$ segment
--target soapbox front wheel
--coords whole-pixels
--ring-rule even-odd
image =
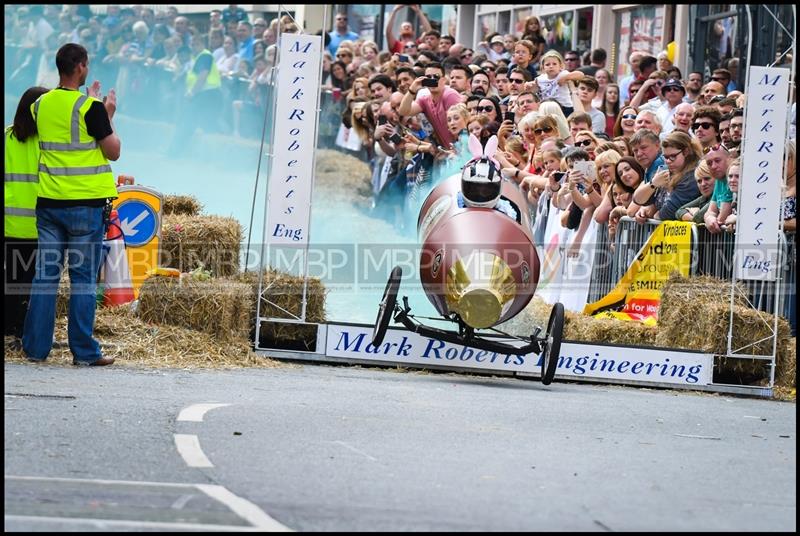
[[[564,307],[562,303],[556,303],[552,310],[547,324],[546,339],[544,339],[542,353],[542,370],[541,383],[548,386],[554,378],[558,363],[562,338],[564,319]]]
[[[374,327],[372,339],[373,347],[382,344],[390,321],[394,312],[399,288],[402,277],[402,268],[399,266],[395,266],[390,274],[379,308]]]

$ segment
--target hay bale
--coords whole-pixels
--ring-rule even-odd
[[[702,351],[721,356],[715,362],[715,381],[726,383],[755,384],[769,378],[768,362],[762,360],[724,357],[728,352],[728,339],[730,316],[730,282],[707,276],[687,278],[672,274],[664,287],[659,315],[659,324],[655,342],[657,346]],[[768,355],[772,353],[772,343],[771,334],[775,316],[754,309],[748,305],[746,287],[738,281],[739,288],[734,297],[732,337],[732,348],[740,353],[759,355]],[[776,360],[776,384],[780,376],[782,382],[794,381],[794,357],[789,349],[790,327],[786,319],[778,318],[778,340]],[[743,348],[756,341],[761,341],[752,346]]]
[[[130,366],[152,368],[177,367],[186,369],[201,368],[213,368],[270,367],[284,366],[278,362],[255,355],[248,340],[237,339],[221,342],[209,334],[171,325],[151,325],[138,318],[129,307],[99,308],[97,312],[94,332],[105,356],[117,358],[114,366]],[[49,364],[71,366],[72,356],[67,344],[62,344],[53,348],[47,360]],[[5,343],[5,362],[27,363],[22,350],[9,347],[7,337]],[[67,342],[67,318],[57,318],[54,336],[57,340]]]
[[[248,340],[252,324],[250,314],[255,297],[249,285],[227,279],[212,279],[205,281],[199,281],[189,277],[178,278],[162,276],[153,276],[146,279],[140,290],[138,312],[139,317],[144,321],[164,325],[171,325],[192,329],[209,334],[223,341],[236,339]]]
[[[333,150],[318,150],[316,154],[315,175],[315,191],[324,196],[326,203],[330,201],[343,202],[365,208],[370,208],[373,196],[370,166],[356,157]]]
[[[630,322],[609,318],[595,318],[570,311],[565,311],[565,319],[563,336],[565,340],[593,343],[598,342],[628,346],[654,346],[657,328],[645,326],[637,322]],[[526,308],[515,317],[499,327],[499,329],[518,336],[529,336],[536,326],[540,326],[544,332],[553,305],[545,303],[541,298],[534,297]]]
[[[199,215],[203,208],[202,204],[195,196],[187,195],[166,194],[164,200],[162,210],[163,215],[182,214],[182,215],[195,216]]]
[[[239,272],[239,250],[243,232],[241,224],[234,218],[215,216],[190,216],[183,214],[174,214],[164,217],[162,222],[161,265],[187,272],[201,266],[210,271],[217,277],[229,276]]]
[[[269,268],[264,271],[263,276],[260,313],[262,317],[291,318],[286,311],[300,318],[302,308],[303,278],[289,275]],[[264,323],[260,337],[263,346],[280,345],[295,343],[301,344],[305,349],[310,349],[316,336],[316,326],[276,322]],[[326,320],[325,305],[326,289],[319,278],[309,278],[306,290],[306,323],[311,324],[321,323]],[[238,274],[232,279],[249,286],[253,297],[258,294],[259,284],[259,275],[256,271]],[[254,326],[257,312],[255,300],[252,300],[250,312],[250,326]]]

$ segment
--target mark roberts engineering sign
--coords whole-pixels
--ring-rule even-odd
[[[533,353],[522,355],[492,352],[458,345],[422,336],[405,330],[389,329],[383,343],[378,348],[371,345],[372,327],[329,324],[327,333],[326,356],[332,357],[422,365],[434,365],[541,374],[540,356]],[[679,351],[569,343],[562,343],[557,374],[579,378],[597,378],[697,386],[711,384],[713,355]]]

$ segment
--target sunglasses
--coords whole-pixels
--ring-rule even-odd
[[[569,57],[565,58],[565,61],[579,61],[579,58],[575,57]]]
[[[410,49],[417,48],[417,45],[415,44],[407,44],[403,47],[406,49]]]
[[[637,116],[636,114],[624,114],[623,116],[622,114],[622,119],[633,119],[635,120]]]
[[[679,152],[668,155],[666,153],[662,153],[663,158],[664,156],[665,161],[669,161],[670,162],[675,160],[678,156],[682,154],[681,150]]]
[[[481,68],[485,71],[490,71],[494,72],[496,69],[495,67],[491,66],[482,66]]]
[[[672,91],[676,91],[681,92],[682,90],[683,89],[676,86],[669,86],[663,89],[666,92]]]
[[[534,134],[539,135],[543,133],[549,133],[553,131],[552,127],[543,127],[541,128],[537,128],[533,130]]]
[[[693,123],[692,126],[693,130],[704,129],[710,129],[714,127],[714,123],[702,122],[696,122],[698,123]]]
[[[729,152],[727,148],[723,145],[721,143],[707,148],[703,150],[704,155],[710,153],[708,152],[713,152],[719,150],[723,150],[727,153]]]
[[[430,75],[425,75],[425,77],[431,80],[433,80],[437,82],[441,79],[441,77],[440,75],[428,74]]]
[[[520,84],[524,84],[525,80],[523,79],[516,79],[510,78],[509,81],[510,83],[515,84],[519,83]]]
[[[593,143],[593,140],[589,139],[586,139],[586,140],[575,142],[574,146],[577,147],[587,147]]]
[[[336,57],[338,58],[341,57],[350,57],[353,55],[346,53],[337,53]]]
[[[484,107],[479,106],[475,108],[475,111],[479,113],[483,113],[483,112],[487,113],[491,112],[494,108],[494,107],[490,105],[488,106],[482,106]]]
[[[712,77],[711,80],[716,82],[720,82],[724,80],[726,80],[725,79],[718,77]]]
[[[468,54],[463,54],[459,57],[462,59],[468,58],[473,56],[472,55],[471,53],[466,53]]]

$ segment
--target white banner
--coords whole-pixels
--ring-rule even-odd
[[[376,348],[371,343],[372,327],[365,326],[328,324],[327,328],[326,357],[382,361],[390,364],[405,363],[425,366],[433,365],[541,374],[540,356],[533,353],[525,355],[498,353],[466,347],[426,337],[401,329],[389,329],[382,344]],[[712,380],[713,354],[584,344],[562,343],[557,374],[579,378],[598,378],[696,386],[709,385]]]
[[[268,221],[265,239],[268,244],[305,245],[308,240],[310,220],[311,190],[313,178],[313,154],[315,150],[321,45],[321,36],[282,33],[281,38],[276,95],[273,142],[267,208]]]
[[[789,114],[788,89],[790,71],[786,69],[751,66],[749,73],[749,86],[746,91],[747,95],[741,169],[737,212],[735,277],[739,279],[774,281],[777,274],[779,221],[782,216],[780,211],[786,136],[786,120]]]

